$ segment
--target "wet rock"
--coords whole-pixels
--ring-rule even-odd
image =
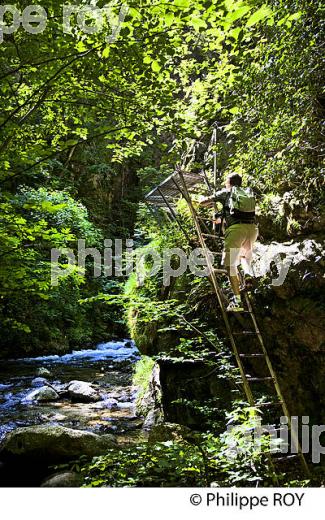
[[[18,428],[7,435],[3,443],[0,453],[0,457],[3,461],[20,458],[27,458],[36,461],[45,461],[51,463],[75,459],[82,455],[86,455],[90,457],[104,453],[110,448],[114,447],[118,444],[113,435],[108,434],[100,436],[87,431],[76,430],[57,425],[41,425],[28,427]]]
[[[118,387],[113,390],[115,391],[111,391],[108,395],[109,398],[112,398],[120,402],[133,402],[136,396],[137,390],[135,387],[129,386],[127,387]]]
[[[37,402],[46,401],[53,401],[58,399],[59,397],[58,393],[53,389],[47,386],[42,386],[44,387],[38,388],[29,393],[24,400],[27,401],[39,401]]]
[[[124,425],[125,423],[125,429],[128,431],[132,431],[137,430],[143,427],[143,420],[139,418],[134,419],[136,420],[125,420]]]
[[[53,381],[52,386],[60,396],[61,397],[69,397],[69,393],[68,390],[69,384],[65,383],[54,382]]]
[[[112,398],[107,398],[101,402],[94,405],[93,408],[100,409],[106,409],[104,408],[111,409],[117,409],[118,405],[118,401],[116,399]]]
[[[125,415],[124,418],[124,420],[129,421],[141,421],[139,422],[143,423],[143,420],[137,416],[135,415]]]
[[[33,387],[40,387],[44,386],[47,382],[47,380],[45,378],[41,377],[37,377],[32,380],[31,385]]]
[[[147,415],[143,424],[143,429],[146,430],[150,430],[162,420],[160,411],[159,411],[155,409],[149,411]]]
[[[47,369],[45,367],[41,367],[37,369],[36,374],[39,376],[50,376],[51,374],[51,372]]]
[[[118,402],[117,407],[120,409],[128,409],[132,408],[133,404],[134,403],[126,402]]]
[[[233,398],[233,393],[231,382],[223,377],[218,377],[218,373],[211,369],[211,362],[203,360],[180,359],[176,360],[164,356],[158,360],[160,371],[160,382],[162,390],[162,405],[165,421],[182,424],[191,428],[199,430],[204,426],[205,416],[193,406],[192,401],[199,401],[203,406],[207,406],[207,402],[212,402],[215,416],[219,418],[219,409],[228,409]],[[153,419],[150,415],[145,422],[146,428],[148,423]]]
[[[80,487],[82,483],[82,478],[80,474],[73,472],[65,471],[67,472],[61,472],[50,476],[43,481],[40,487],[51,487],[49,488],[58,487]]]
[[[5,390],[6,390],[12,387],[12,385],[10,384],[0,384],[0,391]]]
[[[70,381],[68,388],[68,392],[70,397],[73,401],[80,402],[94,402],[99,401],[102,399],[98,392],[88,383],[83,381]]]
[[[159,424],[163,419],[162,398],[160,378],[160,369],[157,363],[153,368],[152,374],[150,379],[148,388],[147,392],[143,395],[141,399],[137,399],[136,404],[136,411],[137,415],[144,416],[145,420],[143,426],[144,429],[148,429],[152,428],[155,424]]]
[[[185,439],[190,439],[193,434],[190,428],[176,423],[170,423],[166,422],[158,425],[154,425],[149,434],[148,441],[153,443],[156,442],[165,442],[171,440],[177,441]]]
[[[66,416],[62,414],[54,414],[54,415],[49,417],[49,420],[58,422],[63,421],[67,419],[67,416]]]

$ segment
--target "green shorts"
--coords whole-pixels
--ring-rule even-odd
[[[234,274],[236,274],[236,268],[240,264],[240,260],[243,256],[249,263],[252,258],[252,252],[254,244],[258,236],[258,226],[255,224],[246,224],[240,223],[232,225],[226,229],[225,233],[224,248],[222,263],[227,268],[232,268],[235,270]]]

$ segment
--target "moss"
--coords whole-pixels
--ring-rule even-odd
[[[135,365],[135,371],[133,377],[133,382],[134,386],[138,387],[138,391],[136,401],[136,405],[137,409],[141,414],[141,402],[145,396],[149,392],[150,382],[152,377],[152,373],[155,363],[153,359],[147,356],[143,356]]]

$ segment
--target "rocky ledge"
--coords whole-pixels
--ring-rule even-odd
[[[100,435],[91,432],[72,429],[60,426],[45,425],[18,428],[8,435],[2,445],[0,451],[0,459],[5,462],[11,460],[21,458],[50,463],[56,463],[74,459],[82,455],[85,455],[90,457],[104,453],[108,449],[116,446],[117,442],[114,436],[110,434]]]

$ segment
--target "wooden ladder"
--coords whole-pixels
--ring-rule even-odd
[[[202,227],[206,227],[198,215],[194,206],[181,170],[179,175],[182,182],[182,185],[175,181],[178,189],[187,203],[194,223],[199,242],[205,257],[210,279],[219,304],[226,331],[241,377],[244,391],[249,405],[258,409],[282,409],[283,414],[287,419],[288,430],[291,432],[291,438],[294,455],[289,455],[282,457],[269,456],[269,460],[272,467],[275,471],[275,463],[289,460],[295,458],[299,459],[304,474],[310,477],[311,473],[301,448],[298,436],[296,431],[283,394],[281,390],[277,376],[273,367],[263,340],[253,309],[248,293],[244,291],[244,300],[248,309],[239,314],[249,317],[252,326],[248,328],[244,324],[242,319],[239,319],[239,323],[246,328],[237,332],[233,332],[228,312],[225,307],[225,296],[218,280],[219,276],[223,276],[227,272],[223,269],[215,269],[211,260],[211,252],[206,243],[206,239],[214,239],[216,244],[216,235],[208,232],[203,232]],[[275,399],[260,404],[256,402],[256,383],[268,383],[272,387]],[[251,377],[247,372],[246,360],[260,360],[265,365],[266,377]],[[254,343],[255,348],[253,353],[249,353],[241,352],[238,343],[238,338],[248,336],[255,339]]]

